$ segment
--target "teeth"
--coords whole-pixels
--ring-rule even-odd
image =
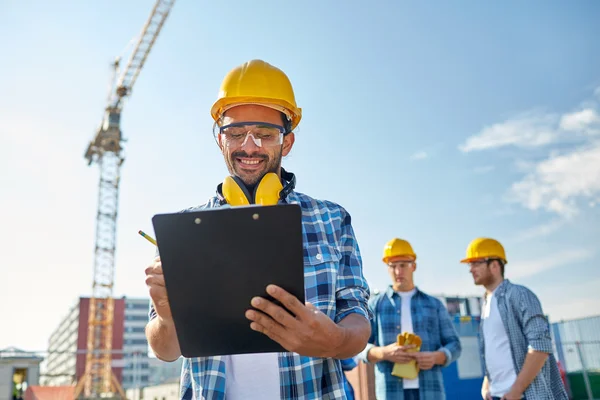
[[[246,164],[255,165],[253,164],[257,164],[261,161],[259,160],[246,160],[240,159],[240,162]]]

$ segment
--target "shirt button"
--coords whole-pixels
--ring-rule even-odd
[[[317,260],[322,260],[322,258],[323,258],[321,254],[317,254],[316,257]]]

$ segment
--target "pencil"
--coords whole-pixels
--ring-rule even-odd
[[[156,246],[157,244],[155,240],[150,236],[143,232],[144,231],[139,230],[138,233],[143,237]]]

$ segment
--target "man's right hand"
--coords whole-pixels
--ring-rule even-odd
[[[160,257],[156,257],[151,265],[147,267],[145,271],[146,277],[145,282],[149,289],[149,293],[153,303],[157,316],[166,321],[172,321],[172,316],[168,299]]]
[[[382,347],[382,351],[383,359],[390,362],[402,364],[407,363],[415,358],[410,353],[406,350],[412,349],[416,347],[415,345],[401,346],[400,347],[397,343],[393,343],[386,346]]]
[[[489,381],[487,380],[487,376],[485,376],[483,381],[482,384],[481,394],[483,399],[486,400],[492,400],[492,398],[491,394],[489,390]]]

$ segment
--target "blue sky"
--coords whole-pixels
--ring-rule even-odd
[[[137,234],[138,228],[152,233],[151,216],[205,202],[227,172],[211,133],[210,108],[225,72],[248,59],[261,58],[283,69],[289,75],[304,113],[294,148],[283,164],[297,175],[299,191],[341,203],[351,214],[363,257],[365,275],[374,289],[388,285],[387,270],[380,260],[384,242],[396,236],[410,240],[418,254],[417,284],[433,294],[481,294],[460,260],[471,238],[490,235],[505,243],[508,258],[507,277],[534,289],[553,320],[597,314],[600,309],[600,273],[595,263],[600,251],[600,43],[600,3],[592,1],[467,4],[400,2],[311,2],[298,3],[230,1],[226,10],[214,3],[177,1],[125,107],[121,126],[127,141],[127,157],[122,171],[115,295],[147,296],[143,272],[155,249]],[[3,267],[0,306],[3,317],[14,329],[0,331],[0,348],[12,345],[31,350],[44,350],[50,334],[79,295],[91,293],[98,168],[87,166],[82,155],[102,116],[112,60],[142,28],[154,1],[54,2],[4,0],[0,5],[0,94],[0,209]]]

